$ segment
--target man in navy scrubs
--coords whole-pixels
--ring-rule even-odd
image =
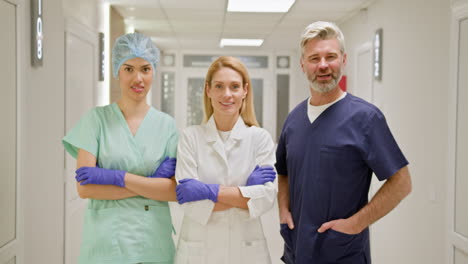
[[[303,33],[301,44],[302,49],[301,66],[309,81],[310,97],[298,105],[289,115],[284,125],[278,145],[276,169],[278,173],[279,187],[278,198],[280,214],[281,231],[285,244],[282,260],[288,264],[327,264],[331,263],[356,264],[371,264],[368,226],[387,214],[411,191],[411,182],[406,160],[390,131],[383,114],[378,108],[363,100],[341,90],[338,85],[346,62],[343,34],[335,24],[327,22],[315,22],[308,26]],[[373,172],[380,181],[387,180],[369,203],[367,198]]]

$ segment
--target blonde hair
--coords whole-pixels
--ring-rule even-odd
[[[343,34],[337,25],[331,22],[321,21],[317,21],[307,26],[304,30],[301,36],[301,41],[300,46],[301,44],[302,57],[304,54],[304,50],[305,46],[309,40],[314,39],[319,39],[324,40],[333,38],[337,39],[340,45],[340,50],[343,55],[345,52],[345,47],[344,38]]]
[[[237,58],[230,56],[221,56],[214,61],[210,66],[206,75],[205,82],[203,104],[204,102],[204,118],[203,123],[207,122],[213,113],[213,108],[211,103],[211,99],[207,95],[206,89],[210,86],[214,74],[222,68],[229,68],[237,72],[241,75],[243,82],[243,87],[247,86],[247,92],[246,96],[243,101],[240,110],[240,114],[244,121],[247,126],[259,126],[258,122],[255,115],[253,101],[253,91],[250,78],[246,68],[244,64]]]

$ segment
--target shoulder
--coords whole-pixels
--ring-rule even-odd
[[[187,127],[182,130],[182,135],[186,137],[193,137],[197,135],[199,135],[203,133],[205,129],[205,125],[193,125],[188,127]]]
[[[168,114],[160,111],[152,107],[150,109],[151,118],[154,125],[157,126],[157,129],[161,129],[166,131],[177,130],[177,128],[176,123],[174,118]]]
[[[151,107],[150,110],[152,114],[153,117],[158,119],[161,122],[173,124],[175,124],[175,120],[173,117],[166,113],[158,110],[153,107]]]
[[[297,120],[301,120],[305,117],[307,116],[307,109],[308,99],[305,99],[297,105],[295,107],[288,115],[285,121],[285,126],[289,126],[287,125],[292,122]]]
[[[348,93],[346,97],[345,99],[344,97],[344,103],[347,104],[350,109],[354,109],[356,112],[370,115],[374,115],[378,114],[379,115],[383,115],[379,108],[371,103],[370,103],[363,99]]]
[[[302,114],[306,114],[307,112],[307,103],[308,99],[305,99],[297,105],[296,106],[290,113],[288,116],[288,119],[290,116],[294,116]]]
[[[385,124],[386,120],[384,115],[379,108],[361,98],[348,94],[346,98],[342,99],[344,100],[340,112],[342,115],[346,115],[351,122],[349,124],[353,127],[359,127],[367,131],[372,127],[380,123]]]
[[[307,113],[307,109],[308,99],[305,99],[294,108],[288,115],[285,121],[284,122],[281,134],[282,134],[292,128],[300,128],[309,122],[308,120]]]
[[[251,134],[256,137],[262,138],[267,137],[271,137],[269,132],[265,129],[260,127],[254,126],[249,126],[251,127],[247,127],[247,131]]]
[[[271,135],[266,129],[260,127],[254,126],[250,126],[252,127],[247,127],[246,131],[248,131],[248,133],[252,138],[254,143],[258,144],[262,144],[273,143],[273,141]]]
[[[94,121],[97,122],[105,120],[109,120],[109,116],[113,115],[112,105],[106,105],[104,106],[98,106],[94,107],[87,111],[83,117],[83,119],[86,119],[90,121]]]

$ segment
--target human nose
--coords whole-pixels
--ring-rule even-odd
[[[328,68],[328,63],[325,58],[321,58],[320,62],[319,60],[319,65],[317,66],[321,69],[325,69]]]
[[[223,92],[224,97],[231,97],[232,95],[232,94],[231,90],[227,87],[226,87]]]
[[[141,82],[143,80],[143,76],[141,72],[136,72],[135,80],[138,82]]]

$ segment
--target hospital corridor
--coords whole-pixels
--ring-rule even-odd
[[[143,58],[154,72],[148,87],[132,87],[136,92],[149,88],[144,101],[166,119],[169,125],[190,148],[199,132],[185,133],[186,128],[206,121],[204,100],[213,93],[206,78],[211,64],[221,56],[233,56],[244,64],[250,76],[248,100],[253,97],[254,113],[261,129],[257,131],[263,137],[251,143],[272,146],[264,164],[274,164],[273,151],[281,146],[280,139],[286,119],[296,106],[310,97],[309,81],[301,47],[301,34],[308,25],[316,21],[334,22],[344,34],[345,64],[339,84],[341,92],[361,98],[377,107],[383,114],[396,142],[408,161],[412,184],[412,192],[389,213],[369,227],[371,260],[376,264],[468,264],[468,0],[118,0],[0,0],[0,121],[0,264],[73,264],[94,262],[79,261],[84,232],[88,240],[103,234],[98,231],[86,228],[88,201],[77,189],[77,159],[83,150],[74,154],[62,144],[62,140],[78,123],[84,134],[88,128],[82,118],[97,106],[119,107],[117,103],[122,95],[121,84],[125,81],[119,67],[131,68],[130,61]],[[272,207],[262,204],[249,205],[250,217],[245,209],[229,208],[229,220],[249,218],[251,231],[242,228],[212,235],[215,229],[206,232],[207,237],[235,233],[251,235],[262,228],[270,263],[281,264],[285,243],[280,228],[280,215],[276,198],[279,178],[255,190],[255,195],[262,191]],[[175,249],[161,246],[160,251],[175,250],[186,235],[186,214],[203,215],[199,210],[214,210],[218,207],[196,207],[169,201],[167,232],[174,240]],[[161,53],[152,58],[138,54],[116,62],[117,47],[111,52],[118,37],[128,33],[140,33],[148,37]],[[245,245],[228,263],[270,264],[262,258],[253,258],[256,240]],[[372,174],[368,196],[369,201],[385,183]],[[191,164],[178,154],[176,177]],[[247,152],[236,164],[249,164],[249,174],[256,165]],[[175,263],[209,264],[201,257],[188,257]],[[171,138],[164,152],[176,156],[177,142]],[[201,156],[199,171],[213,165],[207,156]],[[128,145],[124,138],[115,138],[114,143],[123,149]],[[146,211],[165,206],[162,202],[152,201]],[[342,136],[344,132],[328,135],[317,135],[319,140]],[[151,133],[160,136],[168,131],[147,128]],[[182,247],[197,251],[193,242]],[[219,217],[225,212],[215,212],[211,219]],[[246,197],[246,188],[239,187],[240,192]],[[197,146],[199,153],[210,151]],[[220,125],[211,119],[206,124]],[[224,135],[218,126],[219,138]],[[256,239],[262,239],[261,231]]]

